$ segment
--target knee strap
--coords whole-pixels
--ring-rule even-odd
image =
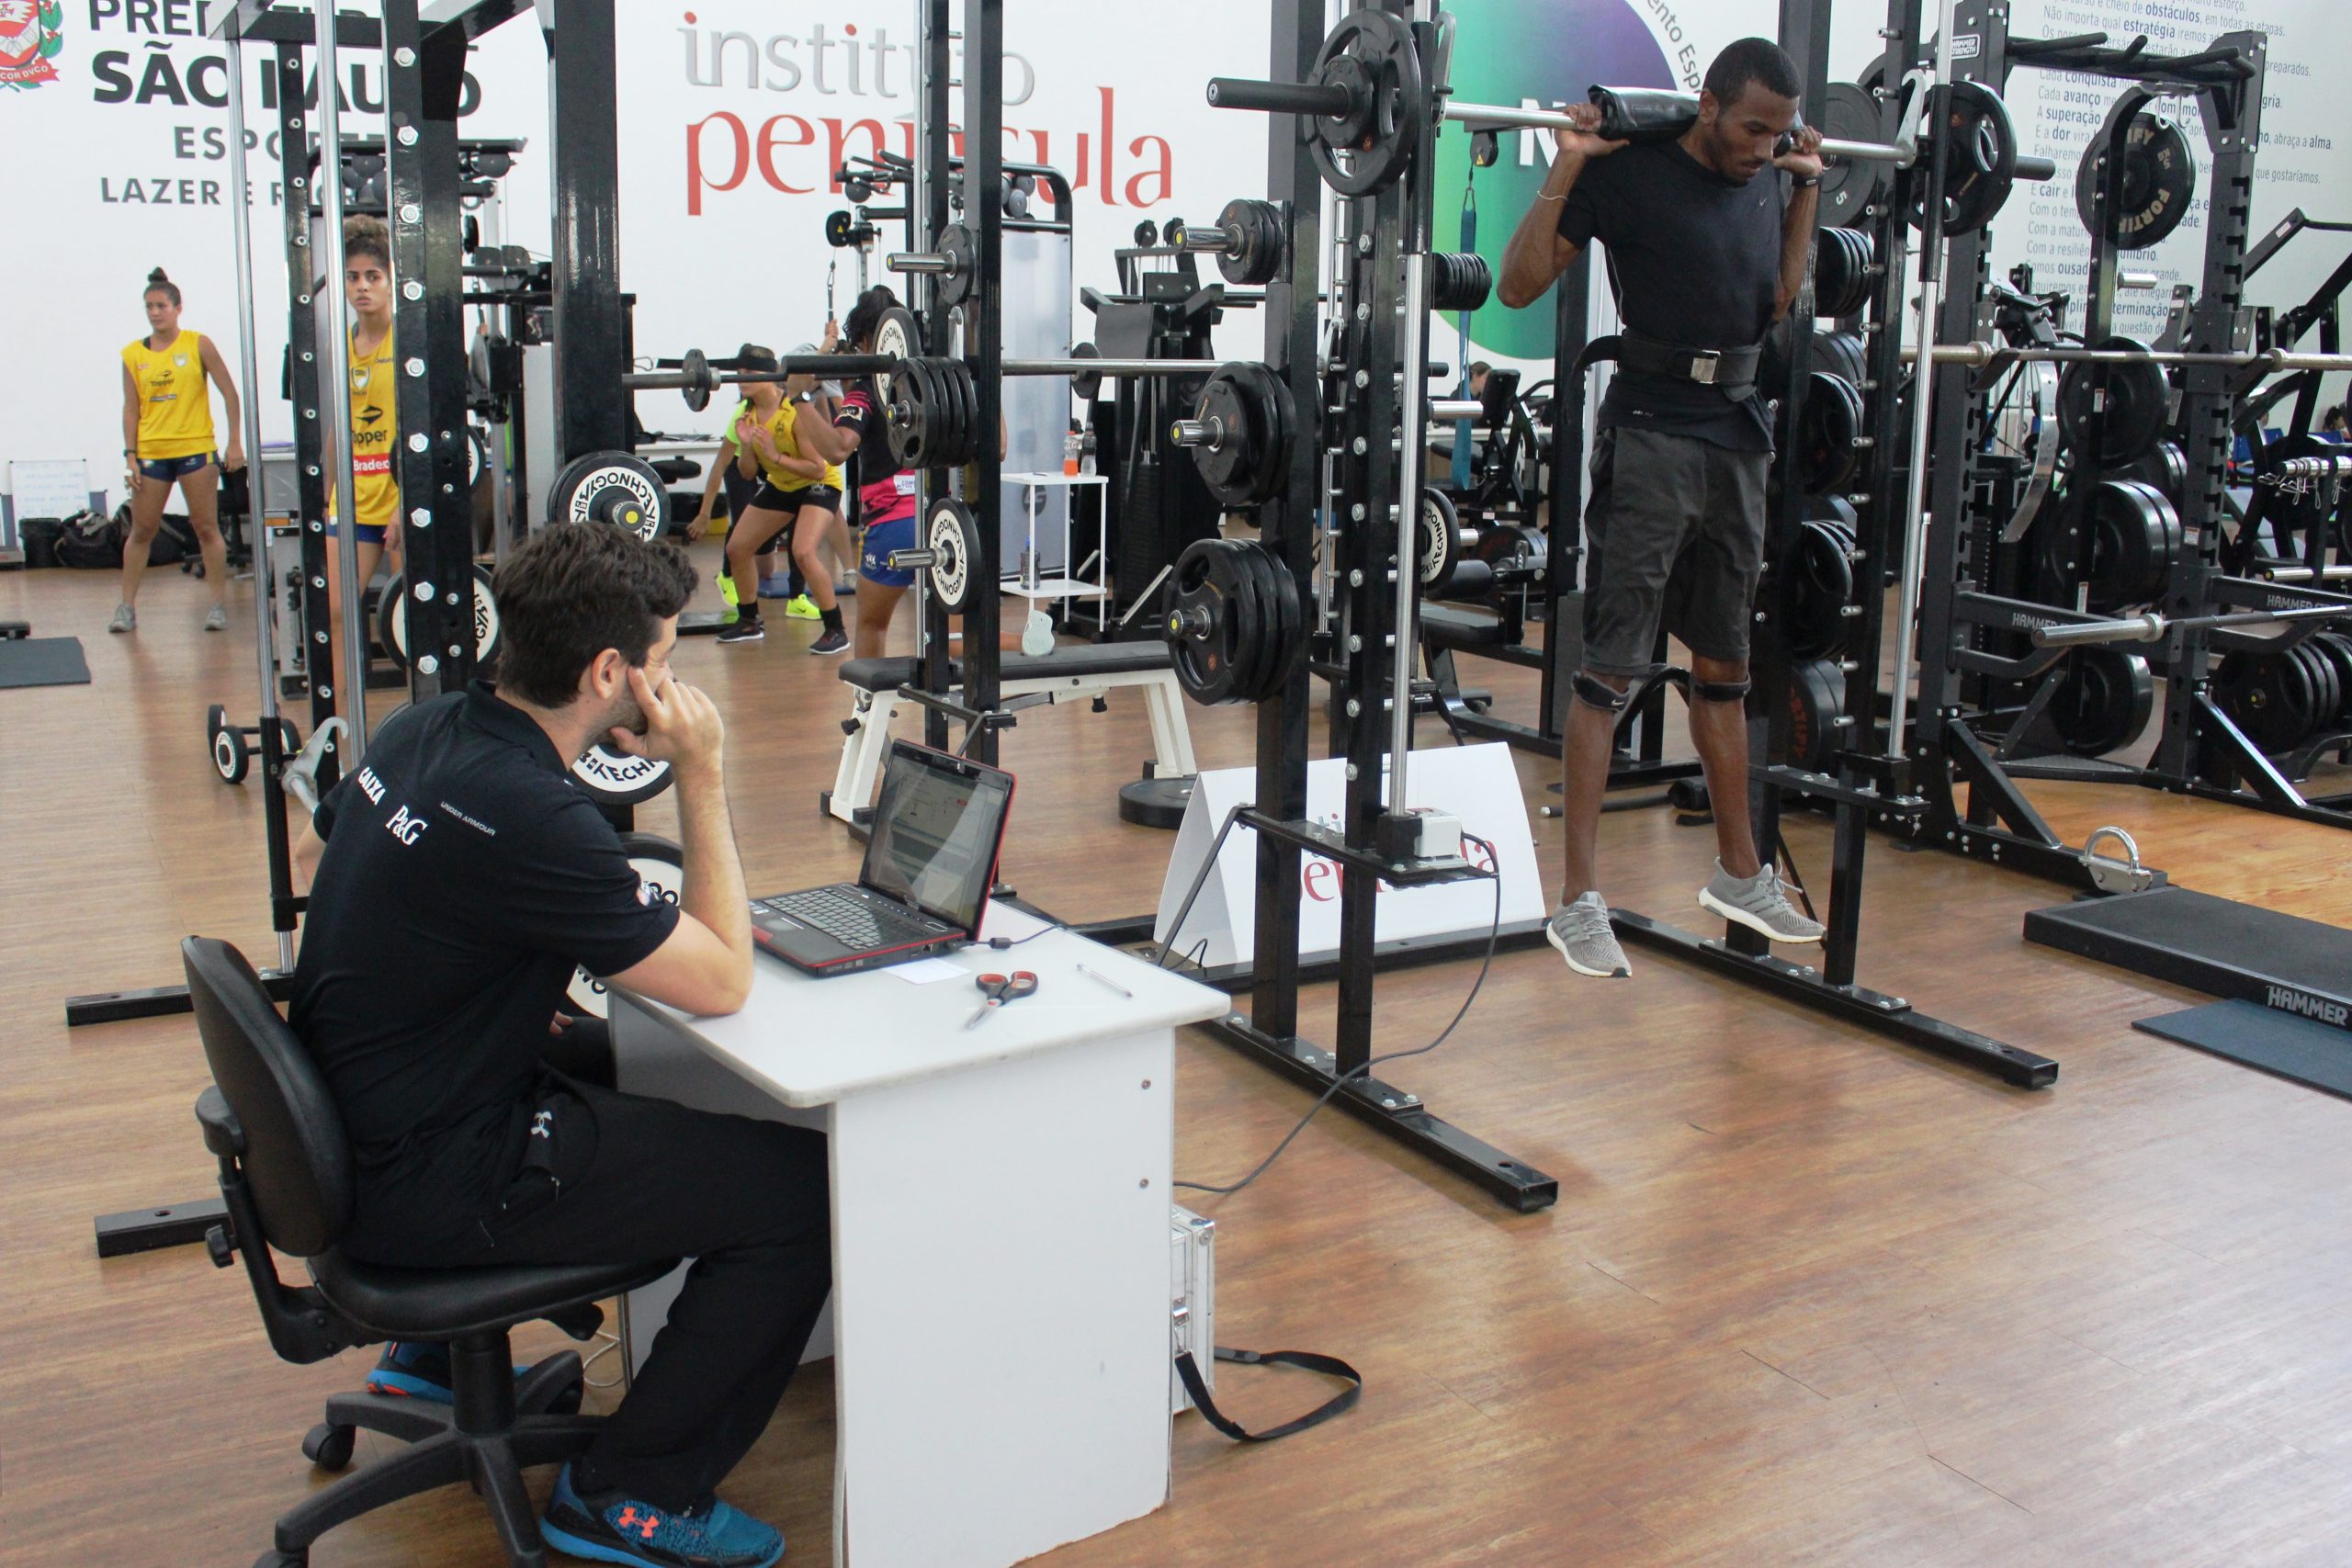
[[[1736,682],[1714,682],[1700,680],[1694,677],[1690,683],[1690,692],[1694,700],[1720,703],[1743,702],[1751,690],[1752,681],[1745,678]]]
[[[1614,716],[1623,713],[1628,704],[1629,693],[1616,689],[1580,670],[1572,678],[1571,686],[1574,696],[1587,705]]]

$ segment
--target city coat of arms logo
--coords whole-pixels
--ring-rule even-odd
[[[62,49],[63,0],[0,0],[0,88],[17,90],[33,88],[59,78],[53,61]]]

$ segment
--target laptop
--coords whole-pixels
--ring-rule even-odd
[[[762,950],[812,976],[833,976],[906,962],[977,940],[984,908],[994,882],[1014,783],[1009,773],[904,740],[894,740],[885,765],[869,840],[857,881],[752,900],[753,941]]]

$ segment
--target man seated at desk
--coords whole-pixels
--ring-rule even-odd
[[[707,695],[675,680],[668,663],[695,574],[681,548],[596,525],[540,531],[499,568],[494,586],[503,640],[498,682],[413,705],[385,723],[358,767],[322,801],[296,852],[313,877],[289,1020],[323,1070],[352,1141],[358,1179],[346,1252],[380,1264],[420,1268],[697,1259],[629,1393],[588,1451],[560,1474],[542,1529],[549,1545],[580,1557],[668,1568],[765,1568],[784,1552],[781,1532],[718,1500],[714,1491],[768,1425],[831,1290],[827,1154],[822,1134],[625,1095],[557,1073],[541,1061],[575,964],[694,1014],[731,1013],[750,992],[752,959],[747,902],[724,793],[721,719]],[[610,824],[566,779],[570,762],[605,737],[622,750],[672,763],[684,836],[684,891],[674,908],[642,886]],[[450,1372],[443,1347],[390,1345],[370,1387],[447,1400]]]

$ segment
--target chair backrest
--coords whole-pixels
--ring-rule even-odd
[[[269,1244],[292,1257],[315,1257],[332,1247],[349,1223],[355,1178],[347,1136],[324,1078],[241,952],[219,939],[189,937],[182,942],[184,966],[200,1036],[213,1078],[243,1129],[245,1146],[240,1160]]]

